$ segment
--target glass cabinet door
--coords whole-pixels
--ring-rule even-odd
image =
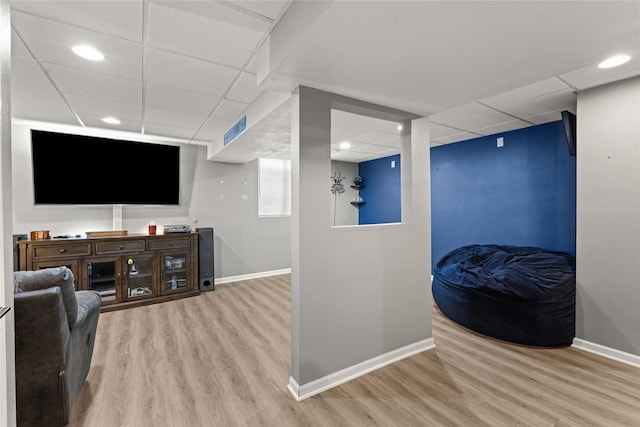
[[[188,252],[180,252],[177,251],[169,253],[164,251],[161,255],[161,272],[162,276],[161,281],[161,294],[164,295],[182,292],[189,290],[190,286],[189,268],[190,264],[189,256]]]
[[[101,295],[103,304],[113,303],[117,301],[117,290],[120,279],[119,258],[114,257],[112,258],[103,258],[87,259],[83,261],[83,275],[85,279],[83,281],[86,285],[86,289],[98,291]]]
[[[154,261],[156,258],[152,255],[133,255],[124,257],[126,276],[126,280],[123,289],[123,300],[133,300],[157,296],[157,292],[154,283],[156,283],[155,276],[156,267]]]

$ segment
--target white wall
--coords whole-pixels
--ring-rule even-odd
[[[181,206],[123,206],[122,228],[130,233],[146,233],[149,222],[153,220],[159,226],[170,224],[187,224],[193,227],[213,227],[215,234],[215,277],[220,278],[290,268],[290,218],[258,218],[257,198],[258,178],[257,161],[244,164],[231,164],[206,161],[206,147],[183,144],[181,148]],[[82,234],[88,231],[112,230],[113,224],[113,211],[111,206],[33,206],[32,173],[30,147],[30,128],[20,125],[13,125],[13,224],[14,234],[27,234],[32,230],[48,229],[53,235]],[[67,188],[61,187],[61,191],[74,191],[73,187]],[[73,165],[61,165],[61,167],[73,167]]]
[[[11,98],[10,93],[11,83],[11,33],[9,4],[8,0],[0,0],[0,204],[3,211],[3,215],[0,227],[0,238],[2,242],[0,249],[0,276],[2,280],[2,287],[0,291],[0,306],[12,307],[10,311],[0,321],[0,426],[13,426],[16,422],[15,363],[15,341],[14,326],[12,265],[13,253],[12,249],[11,186]]]
[[[348,368],[358,369],[357,365],[405,347],[428,341],[431,337],[429,184],[429,143],[428,130],[421,132],[420,140],[410,141],[408,135],[403,136],[403,186],[403,224],[344,227],[330,227],[331,195],[327,190],[327,178],[331,173],[330,148],[330,110],[356,105],[362,108],[357,113],[364,114],[363,108],[372,112],[378,107],[301,86],[292,97],[292,257],[292,379],[302,390],[311,383]],[[410,130],[412,123],[398,114],[393,119],[404,122]]]
[[[640,356],[640,77],[577,93],[577,108],[577,293],[576,338],[634,355]]]
[[[357,225],[359,221],[358,209],[349,203],[356,197],[356,190],[351,188],[354,177],[358,175],[358,163],[339,161],[331,161],[331,177],[336,172],[340,172],[345,178],[342,182],[346,191],[341,194],[331,194],[331,224],[335,226],[353,225]],[[328,188],[330,189],[333,181],[329,180]]]

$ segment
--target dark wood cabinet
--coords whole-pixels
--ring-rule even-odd
[[[66,239],[24,240],[18,241],[19,253],[19,265],[21,270],[35,270],[48,267],[67,266],[73,271],[77,290],[90,289],[100,292],[102,296],[102,312],[161,302],[200,294],[198,283],[198,233],[176,234],[164,235],[132,235],[112,237],[97,237],[82,239]]]

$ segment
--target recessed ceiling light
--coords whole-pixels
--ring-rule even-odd
[[[609,58],[603,61],[599,64],[599,68],[610,68],[618,66],[623,64],[627,62],[631,59],[631,57],[627,55],[617,55]]]
[[[351,146],[350,142],[344,141],[340,143],[339,146],[342,149],[349,149]]]
[[[397,128],[399,131],[403,129],[403,126],[402,125],[398,125]]]
[[[104,59],[104,55],[99,51],[91,46],[84,45],[73,46],[72,50],[75,54],[86,59],[97,61]]]
[[[121,121],[113,117],[106,117],[102,119],[103,122],[116,125],[121,123]]]

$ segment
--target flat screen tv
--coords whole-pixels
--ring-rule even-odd
[[[576,115],[566,110],[561,112],[562,119],[565,131],[569,152],[570,156],[576,157],[576,149],[577,145],[576,134]]]
[[[179,205],[180,181],[180,146],[111,139],[80,135],[31,130],[34,201],[35,205]]]

